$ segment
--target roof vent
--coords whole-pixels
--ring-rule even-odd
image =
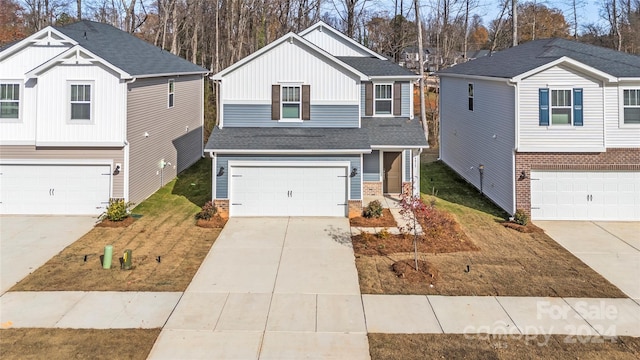
[[[87,34],[85,30],[83,37],[86,41],[87,39]]]

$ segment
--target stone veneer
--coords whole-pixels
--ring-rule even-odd
[[[608,148],[606,152],[598,153],[561,153],[557,152],[547,153],[532,153],[522,152],[516,153],[516,209],[523,209],[529,216],[531,213],[531,184],[530,182],[531,170],[539,170],[594,171],[600,170],[617,171],[640,171],[640,148]],[[525,172],[525,177],[521,177],[522,170]]]

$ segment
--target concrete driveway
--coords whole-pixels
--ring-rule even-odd
[[[184,358],[291,359],[312,358],[369,359],[369,353],[364,314],[351,242],[349,222],[347,218],[232,218],[225,226],[161,333],[149,355],[149,359],[167,359]]]
[[[95,224],[97,218],[88,216],[18,216],[2,215],[0,220],[0,295],[3,294],[19,281],[45,263],[55,255],[89,231]]]
[[[545,230],[547,234],[586,264],[599,273],[630,297],[638,302],[640,298],[640,222],[615,222],[563,221],[538,221],[534,223]]]

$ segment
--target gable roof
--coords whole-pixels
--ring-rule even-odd
[[[552,38],[532,41],[483,57],[439,71],[439,75],[453,74],[502,78],[513,78],[564,58],[572,59],[591,68],[618,78],[640,78],[640,56],[633,55],[596,46],[558,38]]]
[[[361,44],[337,30],[322,21],[319,21],[314,24],[308,28],[300,32],[299,35],[303,37],[319,28],[320,31],[326,30],[339,38],[348,44],[357,48],[371,56],[381,59],[385,59],[385,57],[381,55]]]
[[[336,57],[343,62],[355,68],[365,74],[372,77],[402,77],[419,78],[419,75],[412,72],[407,69],[400,66],[389,60],[370,57],[359,57],[355,56],[345,57]]]
[[[133,77],[144,77],[186,74],[204,74],[210,71],[170,53],[132,35],[110,25],[86,20],[83,20],[69,25],[53,28],[74,41],[82,47]]]

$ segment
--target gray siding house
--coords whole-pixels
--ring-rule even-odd
[[[530,214],[533,220],[640,220],[640,57],[564,39],[543,39],[533,41],[440,71],[440,116],[440,158],[508,213],[521,209]]]
[[[200,158],[203,153],[203,83],[207,70],[169,53],[109,25],[88,21],[83,21],[62,27],[47,27],[29,37],[0,50],[0,214],[101,214],[111,197],[139,203]]]
[[[231,216],[356,216],[361,214],[364,196],[381,195],[385,193],[419,192],[419,153],[428,146],[419,121],[413,115],[412,88],[417,76],[356,42],[320,21],[299,34],[290,33],[212,77],[219,85],[219,121],[205,147],[213,161],[213,201],[221,211]]]

